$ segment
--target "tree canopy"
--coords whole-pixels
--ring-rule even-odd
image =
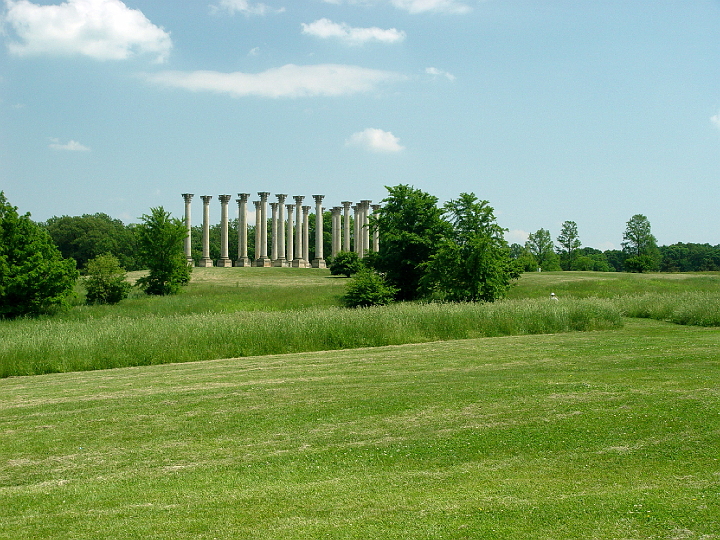
[[[0,192],[0,317],[13,317],[46,313],[66,305],[73,294],[73,288],[78,276],[75,260],[71,259],[64,259],[47,232],[30,219],[30,214],[19,215],[16,207],[9,204],[3,192]]]

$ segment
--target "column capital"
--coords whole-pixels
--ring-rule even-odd
[[[258,196],[260,197],[261,202],[266,202],[270,194],[270,192],[258,192]]]
[[[342,211],[342,207],[338,206],[336,206],[331,208],[331,213],[334,214],[338,214]]]
[[[294,201],[295,199],[295,204],[297,205],[301,205],[305,197],[303,196],[293,196]]]
[[[351,201],[342,201],[342,203],[343,207],[349,209],[351,207],[352,203]]]
[[[192,198],[194,195],[195,194],[185,193],[181,195],[184,199],[186,203],[187,203],[191,202]]]
[[[285,204],[286,209],[288,210],[290,216],[292,214],[292,210],[295,208],[295,204]]]
[[[367,208],[369,208],[370,204],[373,201],[369,200],[362,200],[361,199],[360,204]]]
[[[276,211],[279,205],[279,203],[277,202],[271,202],[269,203],[270,205],[272,210]]]
[[[316,203],[317,204],[321,204],[325,195],[312,195]]]
[[[250,193],[238,193],[239,200],[238,198],[237,202],[247,202],[250,196]]]
[[[200,197],[202,198],[204,204],[209,204],[212,198],[212,196],[208,195],[204,195]]]
[[[309,212],[312,206],[302,206],[302,210],[304,214],[310,213]]]
[[[261,203],[261,201],[257,200],[253,201],[252,201],[256,208],[257,209],[259,210]]]
[[[373,212],[377,212],[381,207],[381,205],[379,204],[372,204],[371,207],[373,211]]]
[[[219,199],[221,203],[225,204],[229,202],[231,200],[232,196],[230,195],[219,195],[218,198]]]
[[[285,200],[286,199],[288,195],[286,194],[276,194],[277,199],[279,204],[284,204]]]

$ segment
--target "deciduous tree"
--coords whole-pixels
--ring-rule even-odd
[[[66,305],[73,294],[73,288],[78,276],[75,260],[71,259],[64,259],[47,232],[30,219],[30,214],[19,215],[16,207],[9,204],[3,192],[0,192],[0,317],[12,317],[47,313]]]
[[[534,233],[530,234],[525,245],[526,249],[533,255],[537,263],[538,267],[546,271],[551,271],[560,270],[558,258],[554,250],[554,245],[549,231],[541,228]]]
[[[182,286],[189,282],[191,269],[187,264],[184,252],[184,240],[188,234],[183,222],[176,218],[171,218],[170,213],[165,211],[163,207],[151,208],[151,214],[141,216],[142,223],[138,228],[138,238],[141,257],[149,270],[149,274],[137,281],[147,294],[161,295],[176,294]]]

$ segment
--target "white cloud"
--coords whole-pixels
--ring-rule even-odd
[[[345,142],[346,146],[351,146],[363,148],[375,152],[390,153],[402,151],[405,148],[399,144],[399,139],[390,132],[374,128],[368,128],[363,131],[355,133]]]
[[[720,114],[719,114],[711,117],[710,120],[716,127],[720,128]]]
[[[391,72],[346,65],[327,64],[304,66],[290,64],[256,74],[239,72],[225,73],[210,71],[198,71],[190,72],[168,71],[144,75],[147,80],[158,85],[184,89],[192,91],[209,91],[229,94],[235,97],[256,96],[273,98],[294,97],[339,96],[374,91],[380,84],[405,80],[404,76]]]
[[[269,13],[281,13],[285,11],[285,8],[274,9],[263,3],[252,3],[247,0],[220,0],[219,5],[211,5],[211,10],[214,14],[220,11],[226,11],[233,16],[237,12],[241,13],[247,16],[252,15],[265,15]]]
[[[445,76],[448,80],[453,81],[457,78],[448,72],[432,67],[425,68],[425,73],[434,76]]]
[[[336,38],[350,45],[360,45],[370,41],[377,41],[385,43],[393,43],[403,41],[406,36],[405,32],[393,28],[389,29],[382,29],[377,27],[363,28],[358,28],[352,27],[344,23],[335,23],[325,17],[309,24],[301,23],[302,33],[325,39],[330,38]]]
[[[344,3],[358,5],[367,5],[381,3],[388,3],[395,7],[406,11],[412,14],[431,12],[457,14],[469,13],[473,9],[466,4],[457,0],[323,0],[327,3],[337,5]]]
[[[54,150],[67,151],[90,151],[89,147],[83,145],[77,141],[71,140],[67,143],[63,144],[56,138],[52,138],[49,147]]]
[[[83,55],[102,60],[115,60],[126,59],[137,53],[157,54],[157,62],[164,62],[173,46],[169,34],[149,21],[140,10],[128,8],[121,0],[69,0],[59,5],[36,5],[27,0],[6,0],[7,10],[5,20],[19,39],[8,44],[10,52],[19,56],[40,54],[63,55]]]

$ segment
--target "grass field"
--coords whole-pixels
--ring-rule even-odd
[[[530,306],[534,315],[502,314],[502,321],[536,317],[552,320],[550,308],[582,318],[600,310],[637,316],[605,330],[491,337],[342,350],[308,352],[0,379],[0,539],[34,538],[273,539],[319,538],[356,539],[515,538],[542,539],[720,539],[720,329],[715,322],[720,275],[600,275],[592,273],[526,274],[505,306]],[[332,312],[346,281],[319,271],[282,271],[261,275],[264,269],[198,269],[188,293],[172,298],[134,298],[116,307],[80,307],[51,320],[0,322],[0,356],[5,343],[20,336],[40,347],[42,328],[50,332],[47,343],[65,340],[70,348],[82,327],[85,336],[124,325],[160,328],[181,320],[206,318],[208,330],[244,311],[249,317],[296,321],[316,312]],[[394,333],[392,323],[434,330],[467,317],[442,319],[444,306],[410,306],[407,314],[380,319],[370,313],[368,334]],[[705,319],[659,322],[706,311]],[[562,298],[556,307],[546,299],[551,290]]]
[[[2,458],[0,465],[0,538],[111,538],[204,539],[375,538],[380,539],[499,538],[720,538],[720,402],[718,348],[719,330],[635,319],[619,330],[549,335],[476,339],[345,351],[298,354],[5,379],[0,382],[2,417]]]

